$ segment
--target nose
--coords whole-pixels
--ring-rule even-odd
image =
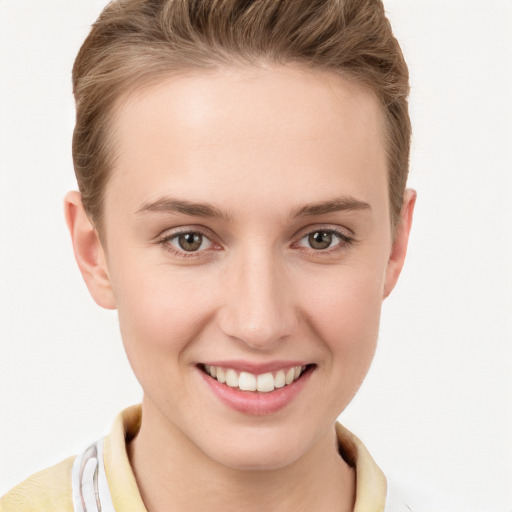
[[[260,351],[271,351],[279,342],[293,334],[297,326],[298,321],[294,305],[293,285],[289,269],[277,258],[272,255],[270,250],[260,247],[234,260],[225,270],[223,284],[224,296],[223,307],[219,313],[220,328],[225,335],[239,340],[251,348]]]

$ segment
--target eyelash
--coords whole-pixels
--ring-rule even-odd
[[[205,250],[199,251],[191,251],[179,250],[172,245],[171,241],[178,238],[179,236],[189,234],[199,234],[207,240],[213,245],[217,245],[211,241],[211,237],[199,229],[189,229],[175,232],[169,235],[166,235],[156,241],[158,244],[163,246],[165,250],[179,257],[186,258],[194,257],[205,256]]]
[[[315,229],[306,233],[300,237],[299,241],[293,244],[295,246],[303,240],[312,235],[316,233],[327,233],[338,239],[338,243],[331,247],[324,249],[320,249],[316,250],[312,248],[310,248],[314,255],[320,257],[331,254],[336,253],[349,248],[355,241],[354,238],[344,233],[339,230],[332,228],[318,228],[320,229]]]
[[[299,240],[293,243],[291,247],[305,247],[298,245],[301,241],[315,233],[328,233],[338,239],[338,243],[331,247],[316,250],[310,247],[313,255],[320,257],[330,255],[347,249],[355,243],[355,238],[344,233],[339,230],[332,228],[319,228],[307,232],[300,236]],[[172,245],[171,241],[182,235],[191,234],[199,234],[209,241],[213,246],[218,245],[213,242],[208,235],[199,229],[189,229],[175,232],[169,235],[164,236],[158,239],[156,243],[164,247],[165,250],[181,258],[205,257],[204,253],[211,249],[192,251],[179,250]],[[215,248],[212,250],[220,250]]]

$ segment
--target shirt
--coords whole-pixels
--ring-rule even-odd
[[[147,512],[137,487],[136,481],[127,455],[127,443],[136,436],[140,428],[142,416],[142,410],[140,404],[124,410],[117,416],[110,434],[91,445],[76,457],[71,457],[56,465],[33,475],[6,494],[0,501],[0,512]],[[385,477],[362,442],[340,424],[336,422],[336,430],[340,454],[356,470],[356,498],[354,512],[407,512],[412,510],[389,491]]]

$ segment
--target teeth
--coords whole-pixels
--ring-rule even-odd
[[[257,380],[254,375],[247,372],[241,372],[239,377],[239,381],[238,385],[241,390],[250,391],[256,391],[257,387]]]
[[[221,383],[225,384],[230,387],[237,388],[244,391],[256,391],[266,393],[271,392],[275,389],[281,388],[297,380],[306,368],[306,366],[299,366],[290,368],[286,371],[281,369],[274,374],[269,372],[257,376],[249,372],[238,372],[233,369],[204,365],[204,368],[207,373]]]
[[[270,373],[266,373],[264,374],[258,375],[257,380],[257,390],[260,392],[270,392],[274,390],[275,386],[274,380],[274,376]]]
[[[216,375],[214,376],[212,371],[210,374],[211,376],[216,378],[220,383],[225,383],[226,381],[226,377],[225,373],[223,369],[219,367],[216,367]]]
[[[279,370],[276,374],[274,381],[274,384],[275,388],[280,388],[284,387],[286,383],[285,380],[285,373],[283,370]]]
[[[226,372],[226,384],[230,387],[238,387],[239,383],[239,379],[238,375],[235,370],[229,368]]]

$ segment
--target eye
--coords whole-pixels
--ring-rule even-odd
[[[161,241],[164,244],[170,245],[176,252],[185,252],[189,253],[202,251],[210,248],[214,245],[206,236],[199,232],[191,231],[172,234]]]
[[[308,247],[317,251],[323,251],[334,248],[341,245],[342,246],[351,242],[351,238],[336,230],[330,229],[320,229],[322,230],[317,230],[310,233],[301,238],[298,245],[302,247]]]

